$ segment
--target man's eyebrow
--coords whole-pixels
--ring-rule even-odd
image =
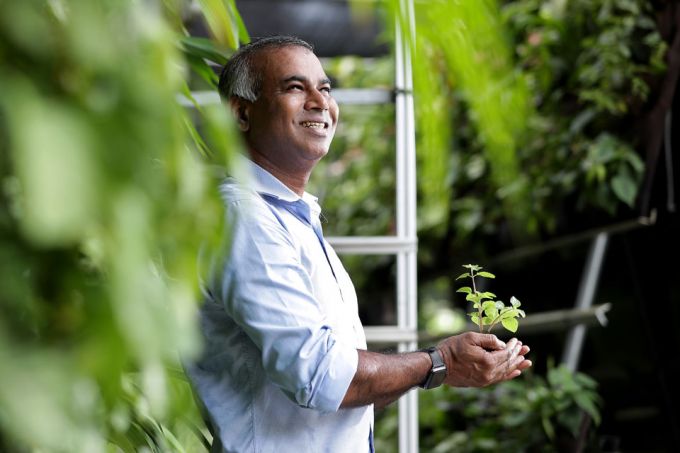
[[[295,81],[305,83],[309,81],[307,77],[299,75],[294,75],[282,80],[283,84]],[[327,77],[324,77],[324,78],[320,80],[320,85],[331,84],[331,79]]]

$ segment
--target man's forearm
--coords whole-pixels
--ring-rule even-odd
[[[529,351],[528,347],[513,337],[507,344],[499,340],[495,335],[468,332],[448,337],[436,345],[446,365],[446,377],[443,384],[448,386],[469,387],[480,387],[515,378],[531,365],[531,361],[523,358]],[[359,362],[357,370],[340,407],[349,407],[365,405],[373,403],[380,407],[387,405],[415,386],[424,382],[432,366],[432,360],[426,352],[419,352],[391,355],[359,350]]]
[[[359,358],[357,370],[343,401],[341,407],[355,407],[374,403],[378,407],[382,407],[394,401],[410,389],[422,383],[426,378],[432,366],[432,361],[426,352],[416,352],[392,355],[359,350]]]

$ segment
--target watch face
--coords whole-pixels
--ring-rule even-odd
[[[430,386],[427,388],[434,388],[439,386],[442,384],[446,377],[446,367],[442,367],[441,369],[433,370],[431,375],[433,379],[430,379]]]
[[[428,352],[431,358],[433,365],[431,370],[423,387],[427,389],[436,388],[442,384],[447,374],[447,369],[442,357],[438,350],[435,348],[431,348]]]

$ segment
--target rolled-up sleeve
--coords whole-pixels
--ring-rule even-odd
[[[262,366],[268,378],[298,405],[326,412],[338,410],[357,368],[358,354],[356,347],[335,334],[319,301],[315,298],[310,275],[300,261],[298,250],[284,227],[267,207],[257,204],[236,210],[239,216],[232,216],[233,222],[230,253],[224,272],[220,291],[227,313],[246,333],[261,352]]]

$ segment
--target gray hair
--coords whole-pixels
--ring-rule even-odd
[[[228,100],[235,96],[253,102],[259,97],[262,83],[262,75],[254,69],[254,62],[256,57],[260,52],[272,49],[293,46],[298,46],[313,51],[313,47],[308,43],[298,38],[290,36],[272,36],[257,39],[239,48],[232,56],[221,71],[218,87],[219,94],[224,100]]]

